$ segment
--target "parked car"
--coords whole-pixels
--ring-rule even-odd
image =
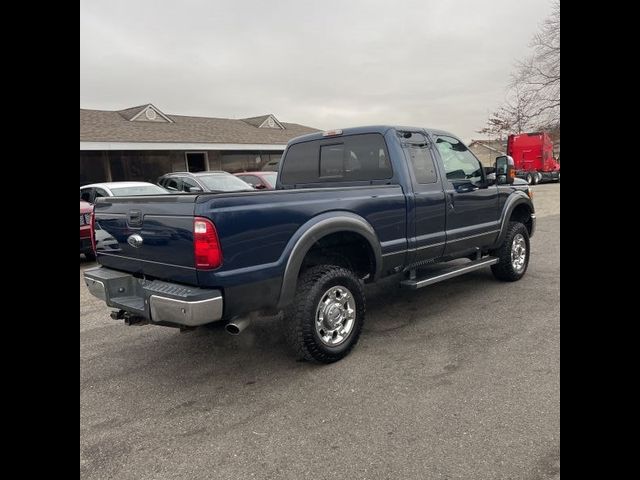
[[[86,185],[80,187],[80,199],[90,203],[95,203],[95,199],[100,197],[152,195],[168,194],[166,190],[154,184],[146,182],[134,182],[125,181],[121,182],[114,182],[98,183]]]
[[[275,188],[277,176],[277,172],[254,171],[250,172],[243,172],[234,174],[234,175],[247,183],[257,190],[274,190]]]
[[[80,199],[80,253],[85,255],[86,260],[95,260],[95,254],[93,250],[91,239],[91,217],[93,208],[91,204]]]
[[[231,174],[224,171],[205,171],[201,172],[175,172],[163,175],[158,180],[158,184],[172,193],[178,193],[182,192],[191,193],[196,193],[205,192],[212,193],[227,192],[250,191],[254,190],[252,186]]]
[[[314,133],[291,140],[284,151],[275,191],[136,199],[98,200],[95,206],[96,220],[120,242],[121,253],[97,256],[99,267],[84,271],[84,280],[90,292],[114,309],[111,316],[128,324],[153,324],[186,329],[224,319],[228,333],[239,334],[250,322],[250,312],[283,313],[280,328],[298,356],[327,364],[345,357],[357,343],[365,320],[366,304],[363,285],[395,274],[403,288],[417,289],[489,266],[497,279],[512,282],[525,276],[530,258],[530,239],[535,232],[536,218],[529,185],[515,185],[514,159],[506,156],[496,157],[495,178],[489,180],[480,162],[458,137],[444,131],[410,127],[376,126]],[[180,233],[163,245],[146,245],[146,236],[175,230]],[[517,310],[517,297],[505,292],[504,301]],[[132,218],[138,219],[137,230],[128,230]]]

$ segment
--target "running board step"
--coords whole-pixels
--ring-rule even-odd
[[[404,280],[400,282],[401,286],[412,289],[417,289],[443,281],[453,278],[460,275],[498,263],[499,259],[495,257],[486,257],[461,266],[456,266],[451,269],[431,274],[422,278],[410,279]]]

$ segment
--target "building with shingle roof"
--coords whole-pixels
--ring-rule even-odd
[[[488,139],[486,140],[471,140],[468,147],[475,155],[479,159],[483,165],[489,167],[494,166],[496,156],[506,155],[507,145],[507,141],[499,139]]]
[[[317,131],[318,129],[293,123],[281,122],[272,114],[240,119],[167,115],[151,103],[116,111],[80,109],[80,184],[108,181],[134,180],[155,182],[159,176],[174,171],[226,170],[232,173],[254,170],[275,170],[288,141],[296,137]]]

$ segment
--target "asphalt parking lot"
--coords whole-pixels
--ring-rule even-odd
[[[528,273],[519,283],[496,282],[488,268],[417,291],[400,290],[395,282],[387,281],[368,288],[367,322],[359,344],[349,357],[333,365],[316,365],[293,360],[284,347],[277,317],[261,320],[235,338],[218,328],[181,333],[173,329],[152,326],[130,327],[109,318],[109,308],[88,293],[82,281],[82,270],[95,264],[81,261],[80,298],[80,470],[82,479],[243,479],[247,478],[454,479],[559,479],[559,370],[560,184],[534,186],[538,222]]]

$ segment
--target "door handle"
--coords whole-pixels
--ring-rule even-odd
[[[452,209],[454,209],[454,198],[455,200],[454,192],[449,192],[449,207]]]

